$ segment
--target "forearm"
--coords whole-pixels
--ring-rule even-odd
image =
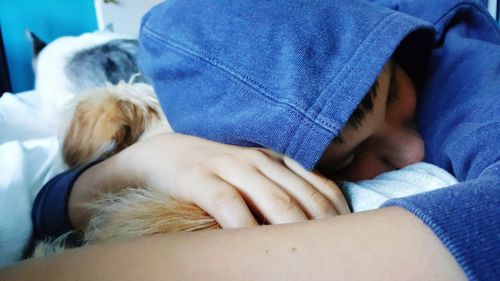
[[[211,231],[170,236],[162,235],[109,244],[101,244],[69,251],[55,257],[28,261],[0,272],[0,280],[67,280],[77,276],[81,280],[270,280],[369,280],[466,280],[464,275],[453,258],[429,229],[410,213],[398,208],[388,208],[380,210],[303,223],[270,226],[231,230]]]

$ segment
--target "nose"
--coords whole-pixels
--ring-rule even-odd
[[[424,156],[424,143],[421,137],[415,129],[413,125],[408,126],[388,127],[381,136],[380,142],[381,146],[380,156],[384,162],[395,168],[401,168],[423,160]]]

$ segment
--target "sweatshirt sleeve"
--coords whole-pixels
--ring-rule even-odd
[[[97,160],[92,162],[64,172],[56,176],[43,186],[40,192],[38,193],[33,205],[32,214],[32,218],[34,226],[34,238],[43,239],[48,237],[55,238],[69,231],[73,230],[68,217],[67,208],[69,198],[73,185],[81,174],[94,165],[103,160]]]
[[[406,209],[421,219],[436,235],[455,258],[469,280],[496,280],[500,274],[500,236],[498,235],[500,228],[500,179],[493,177],[480,177],[480,178],[462,183],[446,188],[405,198],[389,200],[382,207],[397,206]],[[496,173],[500,173],[500,162],[496,168]]]
[[[457,177],[460,183],[446,188],[414,196],[387,201],[383,206],[398,206],[410,211],[430,227],[455,258],[470,280],[497,280],[500,275],[500,100],[500,30],[481,4],[475,1],[418,1],[405,1],[399,1],[398,9],[433,22],[437,30],[436,43],[428,68],[429,75],[419,93],[419,108],[417,119],[418,128],[426,145],[426,161],[444,168]],[[422,5],[428,8],[422,10]]]

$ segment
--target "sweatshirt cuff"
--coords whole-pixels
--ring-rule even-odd
[[[396,206],[406,209],[422,220],[435,234],[454,257],[466,275],[469,280],[496,280],[500,274],[500,251],[500,237],[499,233],[500,225],[500,179],[488,178],[469,181],[445,188],[408,197],[389,200],[382,205],[382,207]]]
[[[55,238],[72,230],[73,229],[70,223],[67,210],[69,198],[73,185],[81,174],[94,165],[102,161],[102,159],[100,159],[64,172],[51,179],[41,190],[37,195],[33,205],[32,214],[32,218],[34,226],[34,235],[36,239]]]

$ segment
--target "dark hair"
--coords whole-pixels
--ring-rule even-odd
[[[374,105],[374,100],[377,96],[378,80],[377,80],[365,96],[359,105],[354,111],[348,120],[345,127],[347,127],[355,129],[359,128],[367,113],[372,112]],[[333,141],[334,143],[340,144],[345,143],[340,133]]]

